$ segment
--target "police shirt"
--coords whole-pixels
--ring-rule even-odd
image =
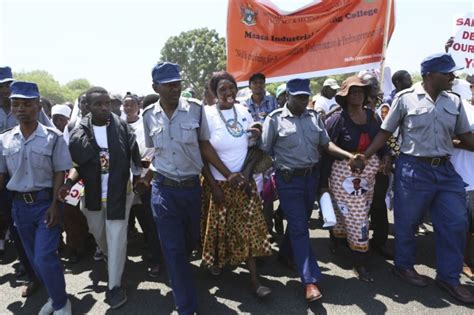
[[[327,132],[321,119],[315,110],[306,109],[300,116],[293,115],[286,105],[284,107],[276,110],[267,117],[264,123],[261,148],[274,157],[274,161],[276,169],[290,169],[310,167],[319,162],[320,156],[318,149],[318,145],[327,145],[330,141]]]
[[[52,188],[54,172],[65,171],[72,168],[72,160],[67,146],[60,132],[54,129],[38,123],[37,128],[29,138],[25,139],[22,134],[18,125],[0,135],[0,149],[2,153],[0,160],[0,173],[8,173],[10,178],[6,188],[11,191],[28,192],[38,191],[45,188]]]
[[[170,120],[160,105],[160,101],[147,107],[143,114],[143,120],[146,146],[155,149],[154,155],[153,166],[156,171],[165,176],[177,181],[181,181],[200,174],[203,166],[198,140],[206,141],[210,139],[210,134],[204,110],[197,100],[180,98],[178,105]]]
[[[398,93],[392,105],[389,114],[383,122],[380,128],[393,133],[399,125],[402,139],[400,152],[409,155],[427,157],[438,157],[452,155],[453,149],[452,138],[456,135],[462,134],[470,132],[470,125],[460,99],[458,95],[446,91],[442,91],[434,102],[421,85],[411,88]]]

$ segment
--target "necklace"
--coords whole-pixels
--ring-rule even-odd
[[[233,137],[241,137],[244,133],[243,127],[237,119],[237,113],[235,107],[235,105],[232,106],[234,119],[232,118],[228,120],[226,120],[220,108],[220,104],[217,104],[216,107],[219,115],[221,119],[224,123],[227,130]]]

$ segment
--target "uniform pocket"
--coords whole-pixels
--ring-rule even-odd
[[[411,110],[407,112],[405,118],[407,122],[407,126],[411,129],[416,129],[424,127],[429,124],[430,124],[430,120],[428,119],[429,115],[429,109],[427,108],[417,108]]]
[[[4,157],[6,161],[8,171],[12,173],[16,171],[19,165],[21,157],[20,151],[21,147],[16,147],[14,148],[4,148],[2,154]]]
[[[296,147],[299,143],[300,140],[297,134],[296,129],[297,128],[286,128],[284,129],[280,129],[278,132],[282,145],[289,148]]]
[[[35,169],[39,170],[43,170],[47,172],[52,175],[53,170],[52,167],[52,152],[50,149],[44,148],[39,148],[33,147],[31,150],[31,164]]]
[[[197,129],[200,125],[197,123],[191,122],[189,123],[182,123],[180,124],[181,134],[181,141],[185,143],[192,143],[197,142]]]
[[[149,135],[152,139],[155,150],[162,148],[164,143],[163,134],[163,129],[161,126],[155,128],[150,131]]]
[[[306,136],[309,141],[312,145],[319,145],[319,141],[321,134],[323,131],[319,126],[316,126],[312,124],[309,129],[310,132]]]
[[[449,130],[454,131],[456,123],[457,118],[459,114],[459,111],[451,104],[444,104],[443,109],[443,118],[442,116],[441,121],[445,126],[447,130]]]

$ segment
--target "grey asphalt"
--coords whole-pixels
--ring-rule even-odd
[[[189,280],[196,284],[200,305],[200,314],[411,314],[474,314],[474,309],[457,302],[433,283],[426,288],[417,288],[402,282],[391,273],[392,261],[388,261],[374,254],[370,258],[370,266],[375,280],[373,284],[364,283],[356,279],[351,269],[351,259],[348,250],[343,248],[334,254],[330,254],[328,232],[320,228],[319,221],[312,217],[311,242],[324,276],[320,286],[323,296],[322,300],[309,304],[304,300],[303,290],[296,272],[290,270],[276,261],[276,255],[266,258],[259,270],[263,278],[263,283],[272,289],[272,296],[260,301],[250,289],[248,272],[244,266],[226,270],[218,277],[213,276],[199,266],[200,260],[193,261],[195,278]],[[165,269],[157,279],[149,278],[146,273],[147,261],[141,257],[144,252],[142,243],[140,238],[129,242],[128,255],[123,281],[128,295],[128,302],[118,310],[110,310],[104,301],[107,275],[104,262],[95,262],[90,255],[77,264],[65,266],[66,283],[74,314],[167,314],[175,312],[173,299]],[[10,245],[0,267],[0,314],[36,314],[47,299],[47,293],[43,288],[27,299],[21,297],[21,281],[13,276],[13,265],[15,264],[14,249]],[[434,280],[435,274],[435,252],[433,232],[425,236],[418,236],[418,263],[416,267],[419,272]],[[460,280],[474,292],[474,282],[462,276]],[[389,246],[393,246],[393,238],[389,238]]]

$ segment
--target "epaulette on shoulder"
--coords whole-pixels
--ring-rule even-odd
[[[271,117],[272,117],[277,114],[280,114],[283,110],[283,108],[279,108],[273,111],[269,114],[267,115]]]
[[[198,99],[194,98],[186,98],[187,102],[191,104],[192,103],[193,103],[197,105],[202,106],[202,101]]]
[[[143,117],[143,114],[146,114],[144,113],[155,107],[156,102],[154,103],[153,103],[144,108],[142,114]]]
[[[63,133],[55,128],[53,127],[45,126],[45,128],[47,131],[52,133],[58,136],[61,136]]]
[[[398,97],[399,97],[405,94],[412,93],[415,91],[415,88],[411,87],[412,88],[408,88],[401,91],[397,92],[395,96]]]
[[[15,127],[11,127],[11,128],[6,129],[0,132],[0,134],[3,134],[13,129]]]
[[[451,94],[455,95],[461,99],[461,95],[453,91],[449,90],[450,91],[445,91],[449,94]]]

